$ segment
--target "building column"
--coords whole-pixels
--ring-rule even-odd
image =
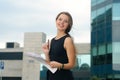
[[[40,80],[40,64],[37,60],[33,60],[35,59],[29,57],[25,55],[26,53],[30,52],[38,54],[41,54],[42,53],[41,48],[42,43],[44,43],[46,39],[46,35],[44,33],[38,32],[26,32],[24,35],[24,48],[23,52],[24,50],[23,57],[23,65],[22,76],[22,80]]]

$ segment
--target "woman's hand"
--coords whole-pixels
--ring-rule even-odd
[[[42,51],[46,54],[48,55],[49,51],[49,44],[48,43],[44,43],[42,46]]]
[[[58,62],[54,61],[52,61],[48,64],[53,68],[61,68],[62,64]]]

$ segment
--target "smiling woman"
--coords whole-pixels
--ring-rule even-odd
[[[50,42],[49,44],[49,42],[44,44],[42,48],[42,49],[45,54],[46,60],[48,63],[52,68],[56,68],[58,69],[54,74],[50,71],[48,69],[47,74],[47,80],[74,80],[72,73],[70,69],[72,69],[74,67],[75,63],[76,54],[75,47],[73,40],[69,33],[72,27],[73,22],[72,17],[70,14],[71,13],[65,12],[61,12],[57,15],[56,19],[56,23],[57,33],[55,37],[54,36]],[[50,46],[48,45],[50,44]]]

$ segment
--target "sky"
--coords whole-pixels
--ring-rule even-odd
[[[71,35],[74,39],[75,43],[90,43],[90,0],[0,0],[0,48],[4,48],[7,41],[8,42],[16,42],[20,43],[21,48],[22,47],[24,46],[24,41],[23,43],[24,37],[24,33],[27,32],[44,32],[47,36],[48,39],[54,37],[56,34],[56,28],[55,19],[58,13],[65,11],[69,12],[72,15],[73,19],[73,27],[70,33]]]

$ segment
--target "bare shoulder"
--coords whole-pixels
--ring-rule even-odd
[[[67,37],[65,40],[65,43],[73,43],[73,39],[71,37]]]
[[[71,37],[67,37],[65,40],[64,46],[70,46],[74,45],[73,40]]]
[[[72,54],[72,56],[75,56],[76,51],[75,46],[75,45],[72,38],[71,37],[67,37],[65,40],[64,47],[66,49],[67,53],[69,56],[70,57],[69,53],[70,54]]]

